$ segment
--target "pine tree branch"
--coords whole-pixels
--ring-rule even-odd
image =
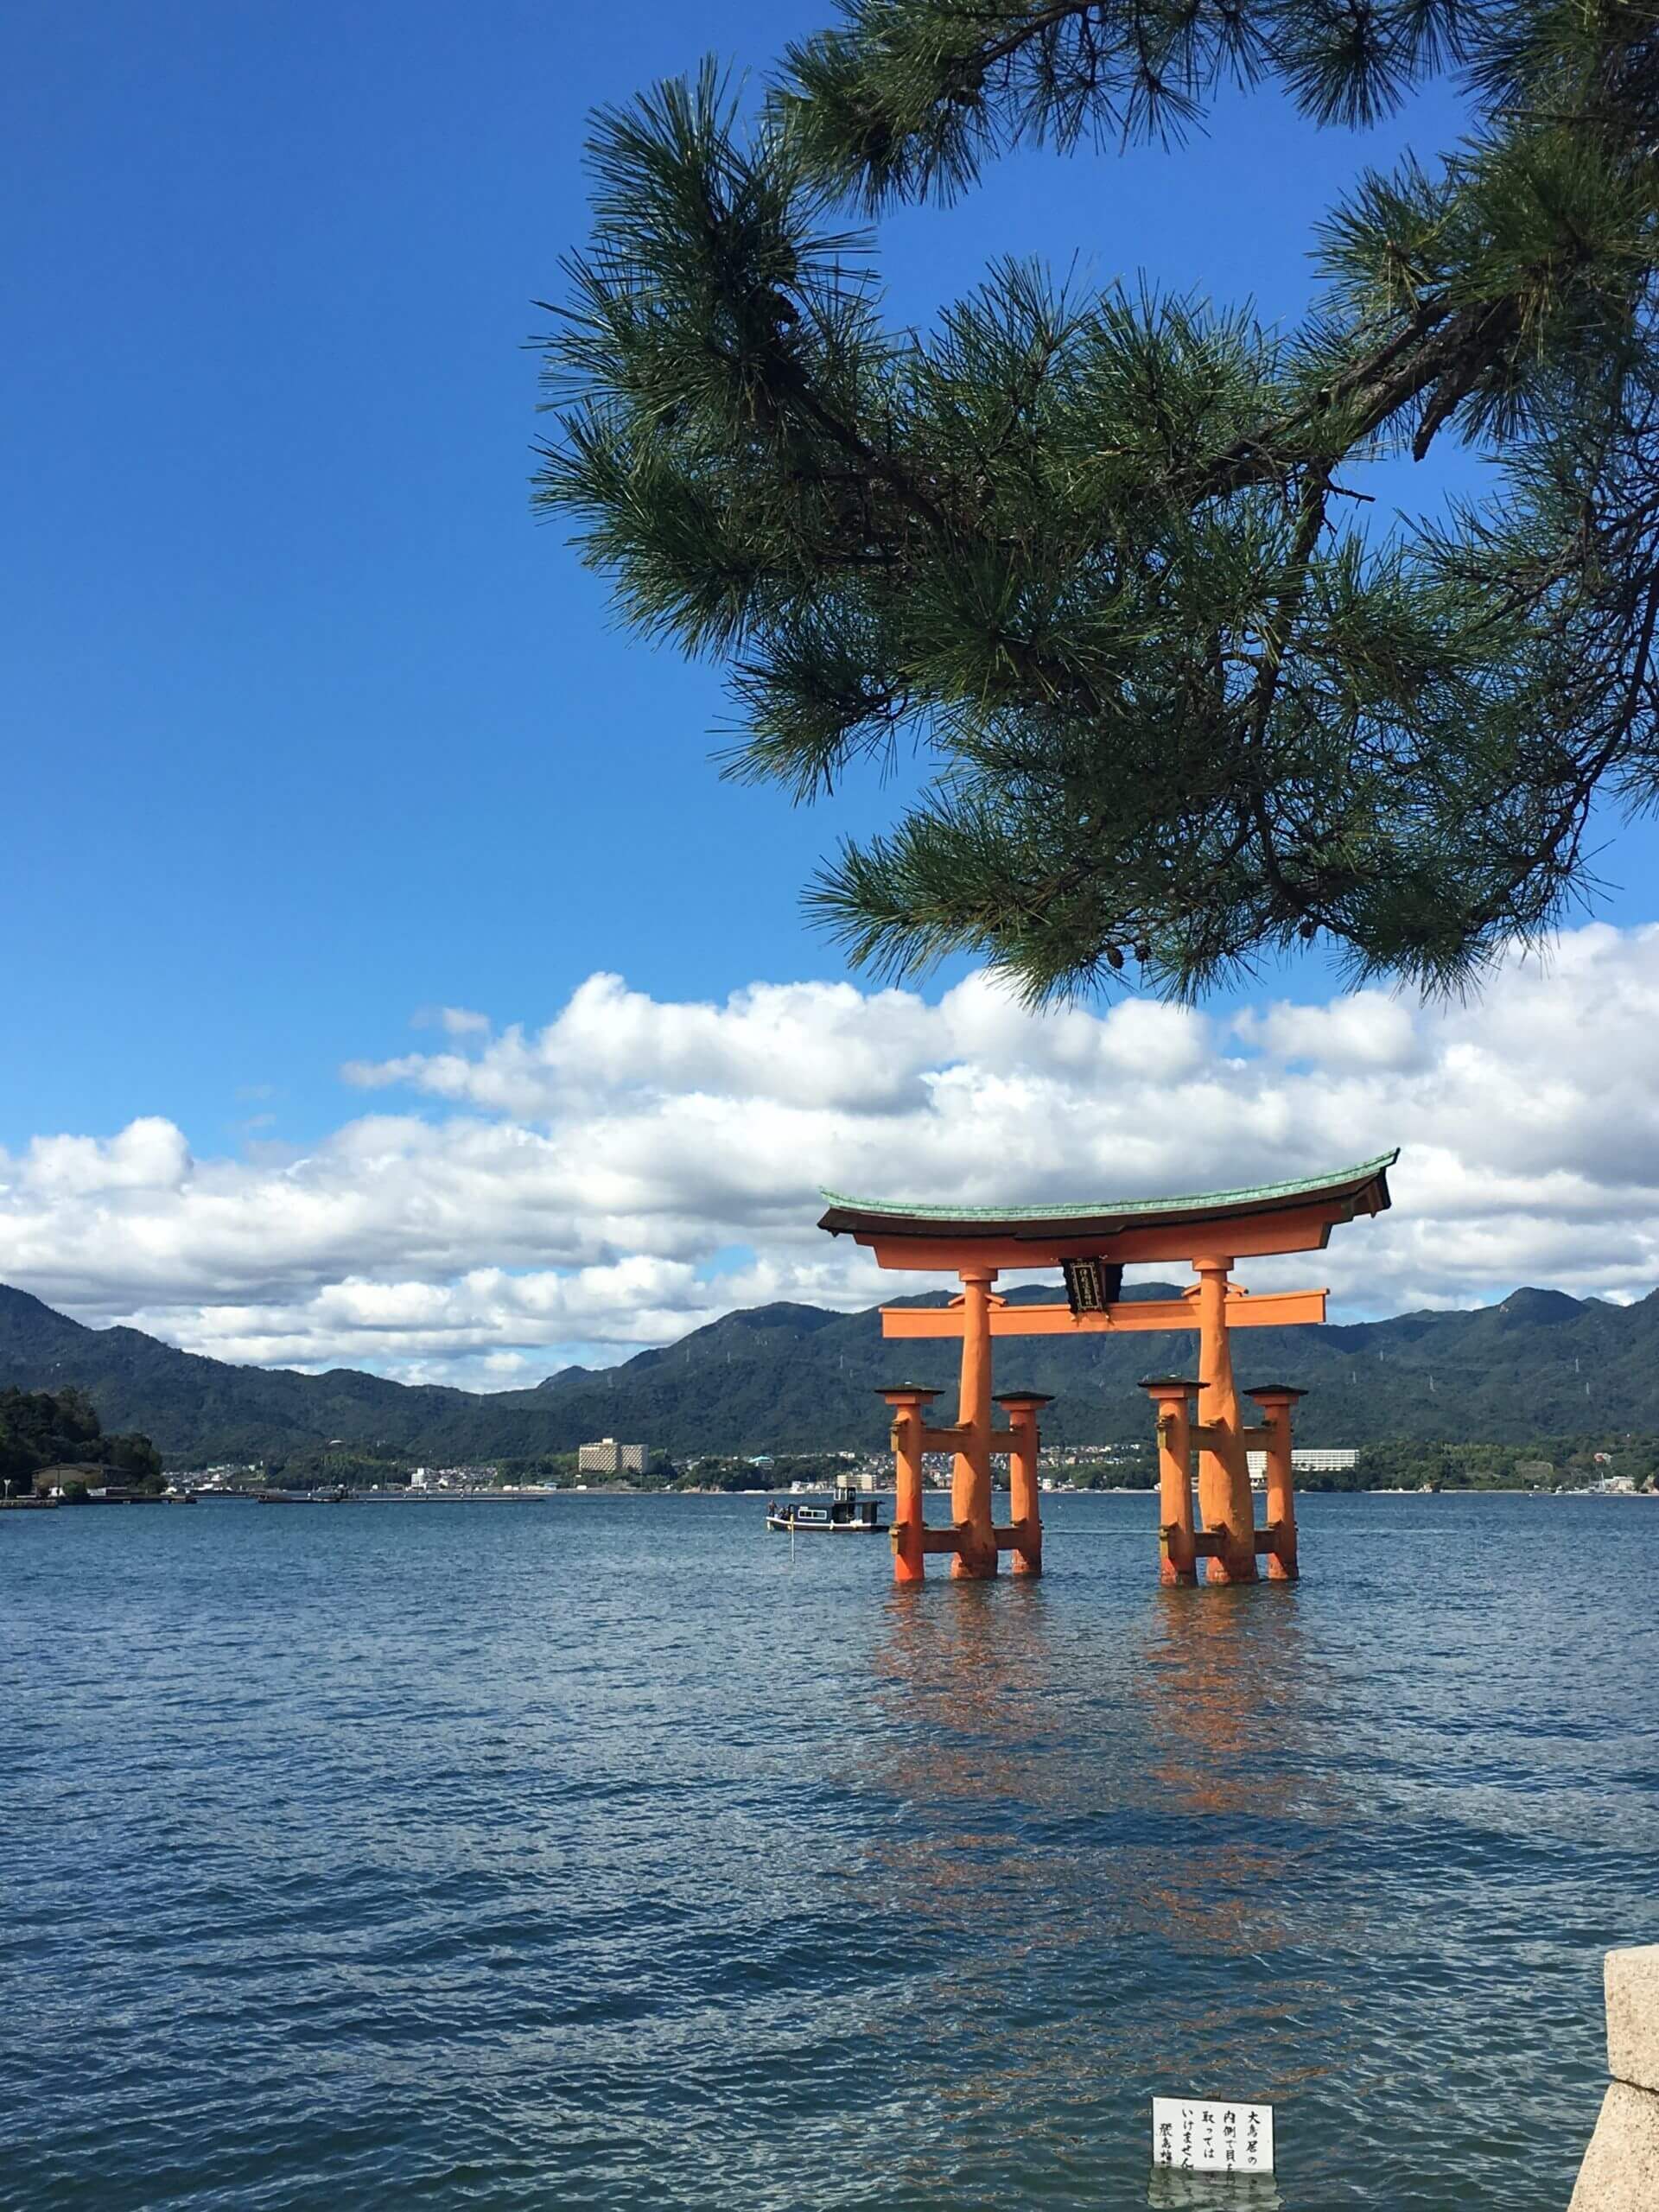
[[[1314,0],[852,0],[847,29],[810,49],[816,86],[751,153],[688,93],[617,126],[578,327],[559,343],[575,408],[547,457],[542,498],[582,516],[588,557],[615,575],[628,620],[728,658],[748,737],[729,767],[808,798],[835,789],[847,765],[914,737],[935,780],[890,833],[843,854],[810,898],[859,959],[906,975],[952,950],[990,957],[1035,999],[1096,985],[1135,953],[1158,987],[1185,994],[1319,929],[1361,972],[1455,986],[1510,935],[1544,929],[1584,874],[1583,829],[1599,791],[1659,795],[1659,25],[1623,0],[1579,10],[1547,0],[1398,0],[1346,10]],[[1065,300],[1038,275],[1001,266],[926,339],[882,333],[868,296],[814,237],[813,167],[880,200],[950,187],[1024,132],[1065,143],[1092,122],[1178,116],[1221,67],[1278,75],[1312,113],[1354,116],[1431,64],[1433,28],[1475,54],[1484,119],[1441,168],[1367,180],[1324,228],[1327,302],[1297,338],[1172,301]],[[1433,529],[1341,531],[1332,502],[1370,496],[1335,480],[1389,439],[1423,459],[1448,432],[1483,443],[1500,489]]]
[[[1276,417],[1209,461],[1180,488],[1194,500],[1227,498],[1255,484],[1281,483],[1303,461],[1327,461],[1332,467],[1362,447],[1381,429],[1425,393],[1433,395],[1413,443],[1414,459],[1423,459],[1434,435],[1485,372],[1503,358],[1520,324],[1520,299],[1514,296],[1459,312],[1440,300],[1422,305],[1402,329],[1320,391],[1315,399]],[[1321,439],[1321,428],[1329,425],[1332,433]]]

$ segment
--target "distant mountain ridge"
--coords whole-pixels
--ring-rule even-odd
[[[607,1433],[677,1452],[792,1451],[880,1444],[888,1421],[875,1389],[896,1378],[954,1387],[957,1352],[950,1341],[887,1344],[874,1307],[848,1315],[785,1301],[733,1313],[607,1370],[567,1367],[531,1389],[488,1394],[400,1383],[346,1368],[318,1375],[237,1365],[182,1351],[131,1328],[86,1328],[23,1292],[0,1285],[0,1384],[33,1389],[85,1389],[107,1428],[147,1433],[173,1461],[243,1458],[332,1442],[391,1444],[437,1461],[534,1457]],[[1515,1442],[1618,1430],[1659,1433],[1659,1292],[1629,1307],[1528,1287],[1475,1312],[1421,1311],[1367,1325],[1236,1332],[1234,1360],[1241,1384],[1277,1379],[1306,1387],[1296,1432],[1305,1443],[1358,1444],[1388,1438]],[[1052,1442],[1116,1442],[1151,1433],[1141,1375],[1192,1370],[1196,1338],[1174,1332],[1003,1340],[997,1346],[997,1384],[1052,1393],[1044,1433]],[[1014,1302],[1055,1298],[1055,1289],[1038,1286],[1010,1293]],[[1170,1296],[1172,1285],[1132,1285],[1128,1297]],[[940,1304],[941,1292],[901,1302]]]

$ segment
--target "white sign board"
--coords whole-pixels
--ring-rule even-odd
[[[1268,2174],[1274,2171],[1274,2118],[1272,2107],[1220,2099],[1152,2098],[1153,2167],[1193,2172]]]

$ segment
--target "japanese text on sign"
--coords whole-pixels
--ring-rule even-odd
[[[1154,2097],[1152,2101],[1153,2166],[1196,2172],[1268,2174],[1274,2171],[1274,2125],[1272,2107],[1218,2099],[1178,2099]]]

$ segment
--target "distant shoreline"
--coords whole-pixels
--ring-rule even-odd
[[[542,1503],[555,1499],[587,1497],[654,1500],[691,1497],[756,1500],[791,1494],[776,1487],[730,1490],[691,1487],[643,1490],[620,1485],[590,1484],[578,1490],[575,1486],[517,1487],[486,1486],[439,1490],[381,1487],[349,1490],[344,1502],[416,1505],[484,1503]],[[1471,1497],[1485,1496],[1615,1502],[1630,1498],[1659,1503],[1659,1494],[1649,1491],[1611,1491],[1578,1487],[1481,1484],[1436,1488],[1377,1486],[1337,1491],[1295,1490],[1297,1497]],[[1155,1503],[1158,1491],[1144,1485],[1097,1485],[1042,1493],[1046,1499],[1101,1497],[1142,1497]],[[251,1489],[220,1490],[200,1488],[191,1492],[200,1502],[257,1503],[257,1492]],[[314,1497],[282,1492],[285,1503],[333,1503],[323,1485]],[[892,1485],[879,1485],[870,1495],[893,1497]],[[171,1478],[180,1490],[191,1489],[188,1477]],[[926,1494],[942,1498],[950,1493],[938,1489]]]

